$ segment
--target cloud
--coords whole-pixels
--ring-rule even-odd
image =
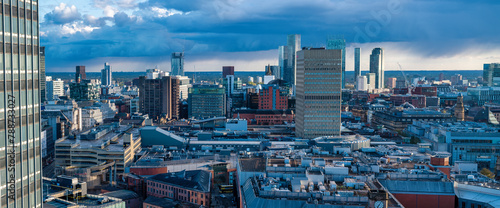
[[[278,46],[286,44],[286,34],[302,33],[302,46],[324,46],[328,35],[343,33],[349,46],[377,44],[388,47],[388,54],[396,54],[389,51],[397,51],[413,57],[407,61],[414,60],[435,59],[450,60],[459,57],[466,61],[467,52],[474,52],[490,57],[498,57],[493,52],[498,51],[500,40],[500,28],[495,27],[500,3],[489,1],[444,0],[440,1],[418,0],[385,0],[381,1],[363,0],[356,1],[348,0],[255,0],[251,1],[235,0],[167,0],[92,0],[85,0],[92,2],[92,8],[85,8],[93,14],[80,15],[76,9],[62,4],[45,15],[46,22],[41,29],[42,37],[42,44],[47,45],[47,63],[59,67],[72,62],[85,62],[104,57],[118,57],[137,58],[138,62],[148,57],[168,57],[171,52],[183,50],[195,57],[222,53],[227,54],[232,53],[275,50]],[[79,18],[63,18],[65,21],[54,21],[54,16],[61,17],[63,13],[73,14],[75,10]],[[471,62],[477,64],[481,57]],[[419,64],[426,69],[431,66]],[[275,59],[278,55],[274,55],[268,59]],[[269,60],[261,56],[261,60]],[[250,56],[244,53],[240,56]]]
[[[58,7],[57,5],[51,12],[47,13],[44,17],[46,22],[49,22],[53,24],[62,24],[71,23],[75,21],[79,20],[83,17],[82,16],[74,5],[68,6],[64,3],[60,3]]]

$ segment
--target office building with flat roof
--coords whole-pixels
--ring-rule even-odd
[[[341,86],[342,80],[342,50],[327,50],[323,48],[305,48],[297,53],[298,60],[297,65],[296,112],[296,132],[297,136],[310,139],[322,136],[335,136],[340,135],[341,119],[341,95],[342,91]]]

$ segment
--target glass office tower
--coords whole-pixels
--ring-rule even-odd
[[[104,69],[101,70],[101,85],[108,86],[112,85],[112,70],[110,64],[106,62],[104,65]]]
[[[1,36],[0,63],[0,168],[0,207],[18,208],[23,207],[42,207],[41,166],[40,114],[40,108],[39,37],[38,10],[38,0],[29,1],[7,0],[0,0],[1,21],[0,27],[2,32]]]
[[[381,89],[385,87],[384,82],[385,81],[384,74],[384,66],[383,49],[381,48],[374,48],[371,55],[370,56],[370,73],[374,73],[376,77],[375,82],[375,89]]]
[[[322,136],[339,136],[341,125],[341,81],[342,77],[341,73],[342,65],[342,50],[326,50],[323,48],[305,48],[297,53],[297,77],[296,100],[296,132],[297,136],[302,138],[311,139]]]
[[[171,56],[171,74],[169,75],[174,75],[172,76],[179,75],[184,76],[184,52],[173,52]]]
[[[327,48],[325,49],[337,49],[342,50],[342,89],[346,88],[345,87],[345,67],[346,47],[346,42],[344,38],[345,37],[338,35],[340,36],[332,36],[328,38],[327,43]]]

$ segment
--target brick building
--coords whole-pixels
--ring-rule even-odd
[[[160,174],[150,177],[147,181],[147,195],[159,198],[167,198],[184,202],[189,202],[195,204],[201,205],[206,207],[210,207],[211,194],[210,193],[212,183],[211,178],[211,173],[203,170],[194,170],[192,171],[185,171],[169,173]]]
[[[281,88],[277,85],[263,85],[258,97],[259,101],[258,102],[259,109],[276,110],[280,110],[287,109],[288,107],[288,94],[286,91],[279,89]]]
[[[295,115],[292,110],[257,110],[250,109],[246,110],[237,110],[233,115],[233,119],[238,117],[247,120],[248,124],[265,125],[280,125],[285,123],[291,123],[294,121]]]

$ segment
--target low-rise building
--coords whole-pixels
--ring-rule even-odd
[[[444,122],[450,122],[454,120],[451,114],[447,113],[443,113],[438,111],[425,109],[415,109],[409,108],[407,109],[394,109],[383,111],[378,111],[374,112],[373,116],[372,121],[375,125],[381,125],[391,130],[400,131],[404,130],[407,126],[413,123],[413,121],[421,121]]]
[[[168,198],[176,200],[200,205],[210,207],[211,195],[211,189],[212,183],[211,179],[212,177],[210,172],[202,170],[194,170],[192,171],[186,171],[158,174],[147,179],[147,195],[159,198]]]
[[[244,110],[236,110],[233,114],[233,118],[241,118],[247,120],[248,124],[265,125],[274,125],[289,124],[294,122],[295,115],[292,110],[263,110],[249,109]]]
[[[79,135],[75,138],[67,137],[57,140],[55,146],[55,156],[56,168],[91,168],[97,166],[102,166],[108,164],[112,164],[115,173],[121,174],[133,161],[135,153],[141,149],[141,138],[138,129],[128,126],[121,126],[110,125],[106,126],[101,126],[87,131]]]

